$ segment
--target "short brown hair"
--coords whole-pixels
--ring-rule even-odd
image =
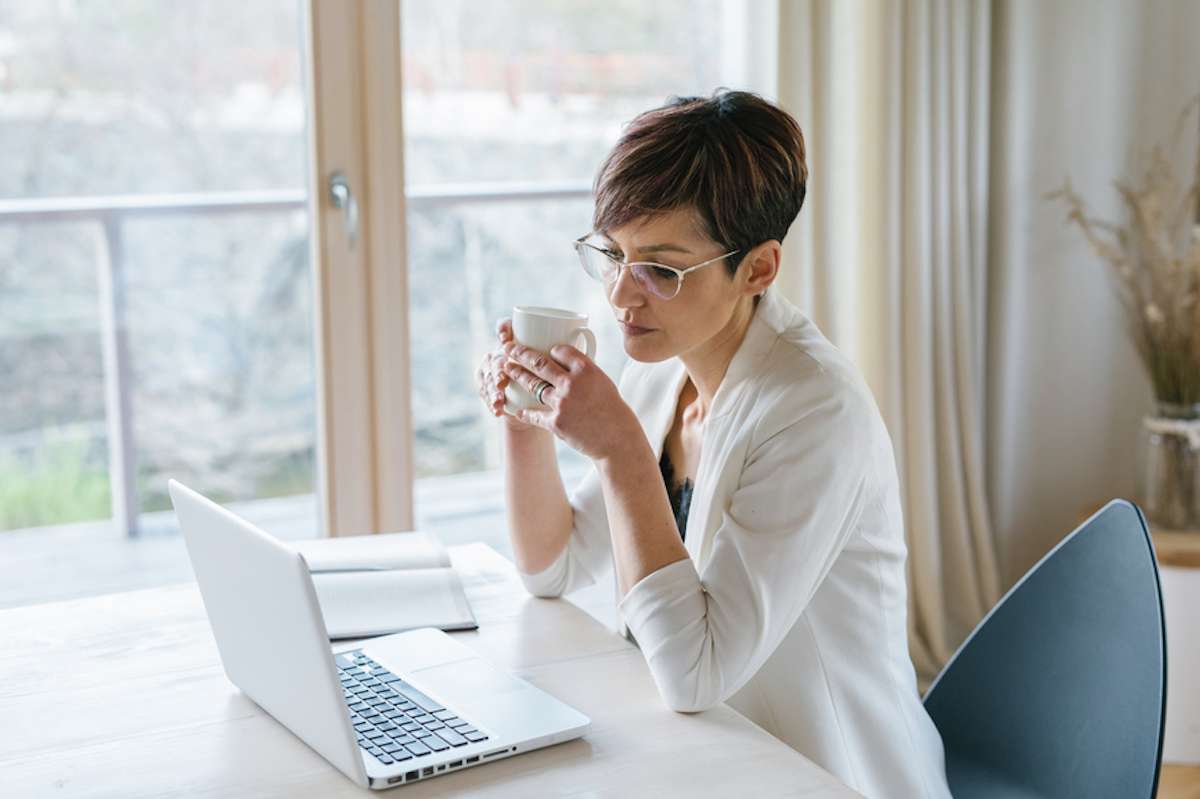
[[[740,91],[719,90],[710,97],[672,97],[664,106],[642,113],[630,122],[602,165],[595,180],[593,228],[601,233],[644,216],[690,207],[697,212],[708,236],[740,255],[728,260],[729,273],[734,274],[746,251],[767,240],[782,241],[805,200],[807,176],[804,141],[800,127],[789,114],[756,94]]]

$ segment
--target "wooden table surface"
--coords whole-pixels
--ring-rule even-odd
[[[224,676],[196,586],[189,584],[0,611],[0,797],[216,797],[335,797],[368,795],[239,692]],[[407,799],[428,796],[758,796],[841,797],[858,795],[786,745],[724,705],[699,714],[677,714],[663,705],[639,650],[569,601],[538,599],[526,594],[511,563],[482,543],[449,548],[481,628],[452,634],[486,657],[587,714],[594,726],[584,738],[394,789]]]
[[[1183,568],[1200,568],[1200,530],[1186,531],[1173,531],[1152,527],[1152,537],[1159,565]]]

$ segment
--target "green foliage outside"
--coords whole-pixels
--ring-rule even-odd
[[[103,521],[111,518],[110,487],[105,465],[89,462],[87,442],[78,440],[53,439],[27,459],[0,452],[0,531],[88,521]],[[276,462],[250,486],[250,495],[262,498],[311,493],[314,489],[313,454],[310,450]],[[142,512],[166,511],[172,508],[164,486],[160,489],[153,487],[150,481],[158,482],[160,474],[139,474],[139,495]],[[228,491],[206,489],[215,500],[226,502],[236,500]]]
[[[58,440],[38,449],[28,463],[6,453],[0,453],[0,530],[106,519],[110,517],[110,490],[106,470],[101,466],[87,463],[86,442]]]

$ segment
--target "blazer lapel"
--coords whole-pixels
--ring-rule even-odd
[[[756,311],[741,345],[729,365],[704,424],[701,455],[683,544],[700,572],[711,548],[711,540],[722,519],[720,512],[710,521],[714,507],[723,509],[729,487],[722,484],[722,476],[729,467],[730,451],[735,439],[735,415],[730,416],[761,367],[782,330],[789,326],[798,311],[777,295],[775,289],[768,289]],[[680,392],[688,376],[681,360],[672,359],[657,366],[634,387],[627,400],[639,418],[657,459],[661,459],[664,442],[674,420]],[[623,619],[618,619],[622,634],[629,638]],[[614,568],[614,590],[619,602],[620,596]]]
[[[649,442],[654,450],[656,459],[661,459],[666,437],[669,433],[676,414],[679,395],[688,376],[683,363],[676,360],[670,364],[670,368],[663,368],[664,375],[661,380],[647,381],[646,389],[648,396],[644,397],[645,407],[647,412],[644,416],[639,411],[638,416],[643,419],[643,428]]]
[[[732,428],[744,414],[735,413],[745,393],[753,383],[782,330],[786,328],[791,309],[776,294],[775,289],[768,289],[756,310],[743,340],[726,371],[704,423],[701,455],[696,478],[696,491],[689,514],[685,544],[698,570],[702,569],[711,551],[711,540],[724,517],[720,510],[727,504],[725,494],[736,481],[726,485],[722,478],[730,467],[731,450],[737,439],[736,431]],[[717,513],[711,520],[715,502]]]

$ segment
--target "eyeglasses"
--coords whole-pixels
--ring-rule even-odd
[[[590,277],[607,284],[617,281],[621,266],[627,267],[639,286],[660,299],[668,300],[674,298],[682,288],[684,277],[689,273],[737,254],[737,249],[687,268],[682,269],[654,262],[623,262],[611,251],[587,241],[595,233],[590,233],[574,241],[574,245],[584,270]]]

